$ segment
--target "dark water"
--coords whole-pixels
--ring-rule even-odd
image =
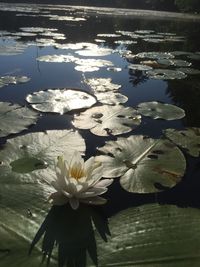
[[[75,70],[73,63],[50,63],[37,61],[36,58],[45,55],[75,53],[71,50],[62,50],[52,46],[41,46],[34,43],[34,45],[28,45],[22,54],[11,56],[0,56],[0,76],[9,75],[26,75],[32,79],[27,83],[7,86],[0,89],[0,101],[5,101],[27,105],[25,98],[27,94],[49,88],[76,88],[90,92],[89,86],[84,83],[84,78],[112,78],[112,82],[122,86],[120,92],[128,97],[128,101],[123,105],[127,106],[136,107],[139,103],[149,101],[158,101],[174,104],[184,109],[187,115],[183,120],[168,121],[143,118],[141,125],[132,132],[122,136],[128,136],[132,134],[143,134],[155,138],[161,137],[163,129],[170,128],[181,129],[185,127],[200,127],[200,84],[199,75],[189,75],[186,79],[165,81],[149,79],[140,71],[135,72],[128,69],[128,63],[138,63],[133,59],[128,59],[116,52],[102,58],[113,62],[115,66],[122,68],[120,72],[109,71],[103,67],[99,71],[82,73]],[[20,27],[33,27],[56,28],[58,33],[65,34],[66,40],[56,40],[56,43],[60,44],[84,42],[95,43],[95,39],[102,39],[106,41],[99,44],[100,46],[124,51],[129,50],[134,54],[150,51],[165,52],[181,51],[198,52],[200,45],[200,24],[191,20],[163,20],[159,18],[149,19],[141,17],[132,17],[97,15],[80,14],[75,10],[68,11],[62,10],[49,10],[50,14],[62,16],[70,16],[85,17],[86,21],[67,21],[51,20],[47,17],[42,17],[36,7],[31,12],[9,11],[0,11],[0,31],[7,31],[11,34],[21,32]],[[127,193],[119,186],[117,181],[112,185],[107,195],[110,200],[106,208],[110,214],[130,206],[158,201],[162,203],[173,203],[183,206],[200,206],[199,190],[200,186],[200,160],[186,156],[188,161],[187,172],[181,183],[174,188],[165,192],[157,194],[148,194],[144,195]],[[152,43],[139,39],[137,44],[123,45],[116,45],[115,40],[132,39],[128,36],[114,37],[98,37],[97,34],[107,33],[112,34],[118,31],[128,31],[133,32],[137,30],[152,30],[156,33],[172,33],[186,38],[181,42],[174,42]],[[35,125],[23,133],[52,129],[64,129],[73,127],[70,121],[71,117],[68,113],[64,115],[44,114]],[[85,130],[80,130],[80,134],[85,138],[87,147],[86,156],[96,155],[96,147],[102,146],[106,140],[111,139],[96,136]],[[37,36],[31,37],[20,37],[17,42],[25,44],[36,41]],[[12,41],[3,35],[0,39],[0,44],[8,44]],[[192,63],[194,68],[200,69],[200,61],[193,59]],[[43,8],[41,12],[48,11],[48,8]]]

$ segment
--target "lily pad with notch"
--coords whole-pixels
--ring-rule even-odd
[[[184,110],[179,107],[175,106],[175,105],[153,101],[154,102],[148,102],[140,103],[138,106],[138,112],[142,114],[143,116],[147,116],[152,118],[155,119],[159,119],[172,120],[181,119],[186,116]]]
[[[18,133],[26,129],[33,124],[35,124],[38,118],[38,113],[26,107],[21,106],[17,104],[13,104],[8,102],[0,102],[0,137],[4,137],[9,135],[12,134]]]
[[[141,193],[150,193],[162,191],[162,190],[173,187],[180,182],[185,172],[186,166],[186,162],[183,154],[178,147],[166,139],[154,139],[139,135],[134,136],[130,136],[127,138],[118,138],[117,141],[109,141],[102,147],[98,149],[103,155],[97,156],[97,159],[104,165],[104,177],[112,178],[119,177],[121,186],[128,192]]]
[[[191,127],[183,130],[169,129],[168,129],[164,131],[165,136],[168,138],[177,145],[181,147],[183,149],[190,155],[194,157],[199,157],[200,155],[200,128]]]
[[[90,129],[91,132],[96,135],[101,136],[118,135],[129,132],[139,125],[141,122],[141,117],[136,110],[130,107],[125,107],[121,105],[110,106],[105,105],[101,106],[95,107],[89,109],[84,112],[80,113],[80,115],[75,117],[73,122],[74,126],[80,129]]]

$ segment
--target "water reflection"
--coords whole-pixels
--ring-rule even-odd
[[[74,211],[68,204],[63,206],[53,206],[48,213],[44,221],[40,227],[33,240],[29,251],[30,255],[35,246],[40,240],[42,237],[42,247],[43,257],[42,262],[46,261],[47,265],[49,265],[53,255],[53,251],[57,246],[58,252],[58,266],[61,267],[65,266],[76,267],[82,267],[86,266],[87,260],[87,253],[95,266],[98,266],[97,248],[94,232],[93,223],[95,228],[105,242],[107,241],[107,235],[110,235],[107,218],[101,209],[97,207],[94,208],[81,204],[78,210]]]

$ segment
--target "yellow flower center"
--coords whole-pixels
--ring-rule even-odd
[[[70,176],[76,179],[77,180],[78,180],[83,177],[85,176],[85,172],[84,169],[79,167],[79,168],[76,166],[72,166],[70,169]]]

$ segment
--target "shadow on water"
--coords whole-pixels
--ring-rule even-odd
[[[32,242],[29,252],[30,254],[35,246],[42,237],[42,247],[43,257],[42,262],[46,262],[48,267],[49,265],[54,247],[56,246],[58,250],[58,266],[61,267],[65,266],[74,267],[86,267],[87,253],[89,255],[95,265],[98,266],[97,249],[93,225],[104,241],[107,242],[107,235],[110,235],[107,218],[99,206],[95,208],[81,204],[77,210],[73,210],[68,204],[63,206],[53,206],[48,213],[46,217],[35,236]]]

